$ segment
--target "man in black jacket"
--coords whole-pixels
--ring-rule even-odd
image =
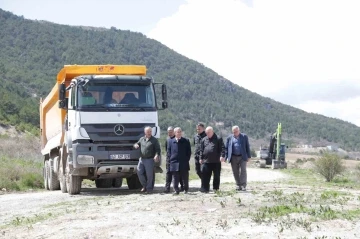
[[[190,168],[189,163],[191,155],[191,150],[190,141],[187,139],[182,137],[182,129],[178,127],[174,129],[175,134],[175,138],[168,140],[167,154],[169,165],[170,171],[172,175],[173,183],[175,194],[179,194],[179,189],[178,185],[180,180],[180,174],[184,183],[184,189],[187,194],[189,187],[189,172]]]
[[[172,174],[170,170],[170,163],[168,160],[169,157],[167,155],[166,160],[166,180],[164,193],[169,193],[170,191],[170,187],[172,179]],[[175,138],[174,128],[171,126],[167,128],[168,133],[168,137],[166,141],[165,142],[165,152],[167,152],[168,141],[174,138]],[[179,182],[180,180],[181,190],[179,191],[183,191],[184,189],[183,181],[181,177],[180,176]]]
[[[202,165],[202,188],[199,190],[206,193],[210,191],[210,182],[211,176],[213,173],[213,190],[215,191],[219,190],[220,182],[221,162],[225,162],[225,147],[222,138],[219,138],[213,131],[213,127],[207,127],[205,131],[207,136],[203,138],[201,142],[200,153],[200,162]]]
[[[199,161],[200,161],[200,151],[201,141],[206,135],[205,130],[204,132],[205,127],[203,123],[198,123],[196,127],[197,133],[194,137],[195,155],[194,153],[195,162],[195,166],[196,172],[200,179],[200,181],[202,177],[201,174],[201,165]]]

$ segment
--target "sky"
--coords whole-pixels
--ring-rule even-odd
[[[88,0],[54,0],[50,1],[38,0],[0,0],[0,8],[31,19],[46,20],[57,23],[72,25],[81,25],[123,29],[141,32],[149,37],[159,41],[179,53],[197,61],[212,69],[229,80],[245,88],[262,95],[307,111],[341,119],[360,126],[360,35],[359,31],[360,19],[360,1],[356,0],[151,0],[104,0],[100,1]]]

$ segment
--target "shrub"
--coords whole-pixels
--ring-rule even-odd
[[[257,157],[256,151],[253,149],[250,150],[251,154],[252,155],[250,156],[254,158]]]
[[[327,182],[331,182],[334,178],[335,176],[344,172],[345,168],[343,164],[343,160],[336,154],[327,152],[324,152],[321,158],[315,161],[315,168],[317,172],[324,176]]]

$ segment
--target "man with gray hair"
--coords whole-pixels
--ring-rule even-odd
[[[174,129],[175,134],[175,138],[169,139],[168,143],[167,152],[167,161],[169,162],[169,166],[173,181],[174,193],[177,195],[180,191],[178,187],[181,175],[184,185],[184,190],[187,194],[189,187],[188,183],[189,179],[189,172],[190,168],[189,163],[191,155],[191,150],[190,141],[182,136],[182,129],[178,127]]]
[[[170,163],[168,160],[169,158],[167,154],[166,160],[166,177],[165,188],[164,193],[170,193],[170,187],[172,179],[172,174],[170,170]],[[171,126],[169,126],[167,130],[168,134],[168,137],[166,141],[165,142],[165,152],[167,153],[168,143],[171,139],[175,138],[174,128]],[[179,179],[181,187],[180,191],[184,191],[184,187],[183,182],[181,175],[180,174],[180,179]]]
[[[245,133],[240,133],[240,128],[236,125],[232,127],[232,135],[228,136],[226,141],[225,152],[225,156],[228,163],[231,163],[231,165],[235,181],[236,181],[238,191],[246,191],[247,181],[247,173],[246,168],[248,160],[251,158],[250,146],[249,145],[248,137]]]
[[[137,168],[137,173],[140,181],[143,187],[141,191],[147,193],[152,193],[153,189],[154,162],[154,161],[158,162],[161,154],[160,144],[156,138],[152,136],[152,127],[145,127],[144,132],[145,136],[140,138],[138,142],[134,144],[134,149],[140,148],[140,154],[141,156]]]
[[[208,127],[204,130],[207,136],[202,139],[200,149],[200,163],[202,167],[202,188],[199,190],[204,193],[208,193],[210,189],[210,181],[213,173],[213,190],[215,191],[219,190],[220,182],[221,164],[224,160],[225,152],[224,146],[222,138],[217,136],[213,131],[213,127]]]

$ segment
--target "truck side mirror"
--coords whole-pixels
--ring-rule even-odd
[[[59,108],[63,109],[67,109],[68,103],[68,98],[63,99],[65,100],[59,101]]]
[[[163,84],[162,87],[162,109],[166,109],[168,107],[167,98],[167,89],[165,84]]]
[[[59,87],[59,100],[62,101],[65,99],[66,89],[65,84],[60,84]]]
[[[166,86],[164,83],[162,86],[162,97],[163,101],[167,101],[167,91]]]
[[[168,107],[168,103],[165,101],[163,101],[162,104],[162,108],[165,109]]]

